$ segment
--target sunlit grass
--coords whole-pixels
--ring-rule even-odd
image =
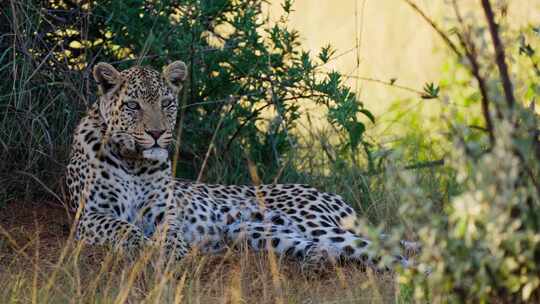
[[[26,211],[16,213],[18,224],[13,221],[8,221],[0,239],[0,297],[3,303],[217,303],[384,303],[393,301],[400,293],[392,273],[377,274],[353,265],[342,267],[331,265],[314,269],[305,269],[298,263],[262,253],[254,253],[245,249],[232,249],[215,256],[199,255],[195,252],[180,262],[161,263],[159,249],[146,249],[136,258],[131,258],[103,247],[86,246],[68,239],[67,231],[55,226],[49,216],[60,216],[65,211],[58,209],[49,209],[47,214],[39,214],[47,208],[35,208],[37,213]],[[4,210],[2,215],[15,215]],[[41,231],[52,225],[51,231]],[[68,223],[64,220],[60,220],[61,226]]]

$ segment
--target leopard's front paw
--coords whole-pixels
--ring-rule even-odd
[[[190,248],[189,247],[189,246],[185,241],[181,240],[175,240],[173,241],[166,241],[164,246],[165,252],[167,257],[178,261],[185,257],[188,253]]]
[[[153,240],[145,236],[141,233],[132,233],[124,240],[120,244],[122,250],[131,256],[138,256],[144,249],[153,244]]]

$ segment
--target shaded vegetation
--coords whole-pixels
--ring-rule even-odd
[[[321,67],[332,58],[334,51],[329,47],[314,55],[302,50],[298,33],[288,27],[286,18],[291,6],[285,1],[281,18],[275,22],[269,21],[262,13],[263,1],[203,1],[187,0],[182,1],[106,1],[77,3],[69,1],[12,1],[10,9],[4,9],[2,23],[12,35],[3,36],[2,77],[10,80],[3,83],[1,99],[5,114],[2,122],[4,155],[8,157],[1,165],[0,171],[10,174],[1,178],[8,185],[4,196],[14,193],[35,193],[26,180],[29,176],[21,176],[18,182],[13,180],[12,172],[27,172],[42,180],[57,180],[63,166],[51,166],[51,161],[64,164],[72,130],[83,111],[95,100],[95,88],[90,72],[93,65],[100,61],[111,62],[121,69],[137,64],[161,67],[167,61],[182,59],[190,65],[190,79],[181,100],[181,129],[177,138],[179,150],[173,158],[181,160],[176,172],[182,177],[197,178],[209,146],[213,149],[209,163],[226,162],[236,174],[226,175],[222,182],[248,182],[244,158],[249,157],[260,167],[263,180],[269,182],[281,167],[289,165],[284,161],[286,154],[296,149],[298,140],[295,133],[296,123],[302,114],[301,104],[313,104],[328,111],[328,122],[347,137],[336,143],[341,150],[354,151],[364,144],[365,122],[375,119],[344,83],[338,72],[323,73]]]

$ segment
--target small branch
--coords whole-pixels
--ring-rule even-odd
[[[482,97],[481,101],[482,111],[489,136],[491,145],[494,145],[495,140],[492,121],[489,106],[489,98],[485,81],[480,73],[480,67],[477,58],[476,48],[470,36],[470,32],[465,30],[464,21],[459,10],[456,0],[452,1],[455,14],[461,26],[466,38],[461,34],[457,32],[457,36],[465,52],[465,54],[471,65],[471,72],[478,83],[479,89]],[[501,114],[498,108],[496,109],[498,116],[501,119]]]
[[[498,31],[498,25],[495,23],[493,11],[489,0],[481,0],[481,1],[489,28],[490,33],[495,51],[496,58],[496,62],[498,67],[502,82],[507,104],[510,109],[513,109],[515,102],[512,85],[509,75],[507,65],[505,61],[505,56],[504,47],[500,39]]]
[[[180,156],[180,149],[182,142],[182,136],[184,124],[186,104],[188,95],[188,90],[191,90],[191,83],[190,81],[191,77],[188,77],[185,82],[182,89],[182,95],[180,107],[180,116],[177,131],[174,156],[172,162],[172,174],[174,178],[176,175],[177,167]]]
[[[210,154],[214,147],[218,132],[219,132],[222,124],[226,115],[222,115],[219,121],[213,134],[202,164],[197,177],[196,182],[198,183],[202,182],[203,175],[207,165],[208,160],[210,156]]]
[[[248,116],[244,122],[240,124],[240,126],[236,129],[234,133],[228,141],[225,147],[224,152],[224,153],[228,152],[230,148],[232,143],[240,133],[241,130],[254,118],[264,109],[272,105],[271,103],[266,103],[268,104],[264,105],[252,112],[250,116]]]
[[[419,95],[423,95],[425,93],[424,92],[408,87],[396,84],[394,81],[386,81],[374,78],[359,76],[353,76],[341,75],[349,78],[358,79],[360,80],[377,83],[387,86],[411,92]]]
[[[30,173],[18,170],[14,172],[28,177],[30,177],[33,179],[38,183],[50,194],[61,204],[64,205],[65,203],[65,201],[61,198],[51,189],[43,182],[37,177],[34,175]]]
[[[445,162],[444,163],[444,159],[439,159],[439,160],[423,162],[411,165],[406,166],[402,169],[405,170],[411,170],[427,168],[435,167],[439,166],[443,166]]]
[[[421,162],[405,166],[399,171],[404,171],[420,169],[431,168],[436,167],[443,166],[445,162],[443,157],[443,159],[432,161]],[[377,170],[379,171],[367,172],[363,174],[365,175],[372,176],[381,174],[385,172],[384,170]]]
[[[463,55],[459,50],[456,45],[452,42],[447,34],[430,18],[411,0],[404,0],[407,4],[421,16],[438,34],[457,56],[461,58],[463,57]]]
[[[200,183],[202,180],[207,164],[209,158],[211,153],[215,146],[215,142],[217,138],[217,136],[221,128],[223,122],[226,116],[227,116],[232,112],[233,108],[232,105],[227,112],[223,115],[221,115],[220,119],[213,134],[211,139],[206,153],[197,178],[197,182]],[[222,105],[221,109],[224,109],[222,108],[226,105]],[[231,98],[231,102],[233,101]]]
[[[495,140],[492,121],[489,108],[489,101],[486,84],[484,79],[480,73],[480,69],[475,48],[467,33],[467,40],[459,32],[457,35],[461,45],[465,51],[465,56],[450,39],[448,35],[442,31],[436,23],[430,18],[414,3],[410,0],[404,0],[407,4],[417,12],[439,35],[456,55],[460,59],[466,56],[471,65],[471,72],[477,81],[482,98],[481,102],[483,114],[491,144],[494,144]],[[462,26],[464,23],[457,6],[456,1],[453,1],[454,9],[457,18]],[[500,118],[500,113],[497,108],[497,112]]]

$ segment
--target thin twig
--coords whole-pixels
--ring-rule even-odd
[[[231,137],[228,141],[225,147],[224,152],[225,153],[229,150],[232,143],[240,133],[241,130],[254,118],[258,115],[259,115],[261,111],[268,107],[272,105],[271,103],[268,103],[253,111],[240,125],[235,131]]]
[[[178,125],[177,134],[175,144],[175,150],[172,162],[172,174],[175,178],[179,157],[180,159],[180,150],[183,130],[185,113],[186,106],[187,100],[187,93],[190,88],[191,83],[190,81],[191,77],[187,77],[182,90],[182,97],[180,105],[180,119]]]
[[[396,84],[395,81],[386,81],[379,79],[369,77],[359,76],[349,76],[343,75],[349,78],[358,79],[360,80],[377,83],[387,86],[396,88],[414,93],[419,95],[423,95],[425,93],[418,90],[408,87],[401,85]]]
[[[512,84],[509,76],[508,69],[505,59],[504,47],[500,38],[498,31],[498,25],[495,23],[493,11],[489,0],[481,0],[481,1],[488,25],[494,48],[496,57],[496,61],[501,79],[508,107],[511,109],[513,109],[515,102],[515,97],[514,99]]]
[[[421,169],[431,168],[443,166],[445,163],[444,158],[441,159],[432,161],[421,162],[409,165],[403,167],[400,171],[405,171]],[[367,172],[363,173],[363,175],[369,176],[382,174],[386,171],[380,170],[379,171]]]
[[[411,0],[404,0],[407,4],[421,16],[439,35],[451,49],[458,57],[462,58],[463,54],[459,51],[458,47],[452,42],[447,34],[441,30],[439,26],[428,16]]]
[[[361,18],[362,22],[359,30],[358,15],[358,3],[359,2],[355,1],[355,33],[356,63],[356,76],[357,76],[355,84],[355,91],[358,97],[360,95],[359,88],[359,81],[360,79],[358,74],[360,66],[360,56],[361,46],[363,34],[364,14],[366,1],[363,0],[361,7]]]
[[[51,189],[44,184],[39,178],[34,175],[27,172],[17,170],[17,171],[14,172],[16,173],[27,176],[32,178],[37,182],[50,194],[63,205],[65,202]]]
[[[491,145],[495,145],[495,139],[490,111],[489,96],[488,96],[486,84],[484,79],[480,73],[480,67],[477,58],[476,48],[472,39],[471,40],[470,32],[465,29],[464,21],[462,17],[458,6],[456,0],[453,0],[452,3],[456,17],[462,28],[462,30],[466,36],[465,37],[458,32],[457,36],[465,52],[465,54],[470,63],[470,70],[476,80],[477,80],[479,89],[482,97],[481,102],[482,111],[486,125],[486,128],[489,135]],[[496,107],[498,117],[501,118],[500,110]]]
[[[199,183],[201,182],[210,154],[214,147],[217,136],[221,128],[221,126],[226,116],[228,116],[233,108],[232,106],[227,113],[221,116],[213,134],[206,153],[198,175],[196,180],[198,184]]]

